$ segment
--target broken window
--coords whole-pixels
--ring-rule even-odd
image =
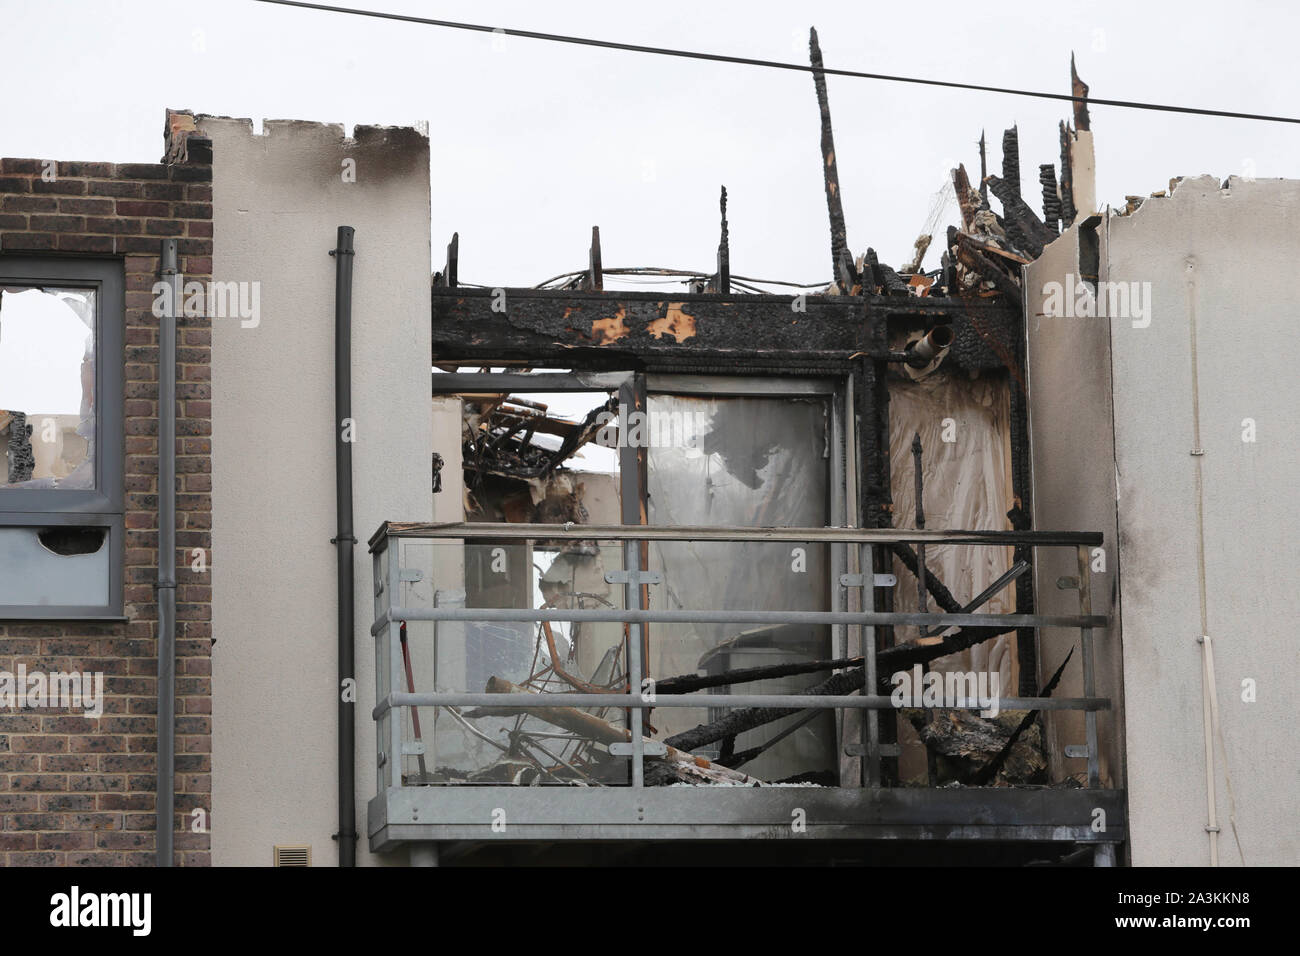
[[[56,488],[85,489],[94,487],[94,319],[96,307],[94,289],[49,287],[39,288],[0,287],[0,439],[4,444],[7,472],[0,486],[11,488]]]
[[[0,471],[0,618],[118,617],[121,611],[123,510],[122,351],[122,264],[87,260],[48,260],[7,257],[0,261]]]

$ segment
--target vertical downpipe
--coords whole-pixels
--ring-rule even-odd
[[[337,531],[332,543],[336,544],[338,605],[337,666],[338,681],[334,692],[338,701],[338,821],[339,867],[355,867],[356,842],[355,803],[355,703],[345,699],[344,688],[354,684],[354,616],[353,549],[356,542],[353,525],[351,394],[351,337],[353,250],[354,227],[340,225],[337,232],[337,247],[329,252],[336,260],[335,351],[335,418]]]
[[[157,695],[156,866],[169,867],[173,865],[174,823],[176,553],[175,536],[175,501],[176,313],[182,290],[182,277],[177,267],[177,240],[162,239],[160,254],[160,277],[169,287],[163,312],[159,317],[158,468],[158,562],[156,588],[158,610],[157,655]]]

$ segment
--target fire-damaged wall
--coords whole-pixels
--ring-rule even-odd
[[[259,284],[261,315],[256,325],[229,322],[215,331],[214,455],[213,495],[218,525],[213,582],[215,711],[213,821],[213,862],[226,865],[270,865],[274,844],[310,844],[316,865],[332,865],[337,858],[337,702],[341,693],[336,673],[337,590],[335,457],[334,370],[335,248],[338,226],[355,227],[352,308],[352,430],[355,524],[356,776],[360,862],[372,862],[365,840],[365,801],[373,794],[376,745],[370,713],[375,687],[369,629],[373,573],[364,542],[381,521],[397,515],[432,516],[433,425],[430,417],[428,287],[430,266],[428,140],[414,129],[358,127],[350,139],[339,125],[268,121],[258,136],[248,120],[203,117],[198,121],[216,148],[214,216],[224,240],[213,263],[217,280]]]
[[[1300,609],[1296,588],[1300,513],[1293,505],[1300,446],[1291,380],[1300,357],[1292,326],[1300,182],[1202,178],[1179,181],[1170,196],[1147,198],[1136,212],[1099,219],[1094,236],[1073,229],[1027,270],[1036,515],[1039,522],[1100,527],[1107,532],[1106,573],[1095,575],[1094,611],[1109,608],[1122,625],[1123,714],[1133,864],[1204,865],[1216,855],[1223,865],[1295,865],[1300,859],[1295,827],[1294,782],[1300,775],[1300,760],[1293,745],[1294,695],[1281,677],[1300,672],[1300,651],[1288,624]],[[1099,692],[1118,697],[1120,629],[1114,625],[1099,642]],[[1039,598],[1047,612],[1069,605],[1073,595],[1053,589],[1056,575],[1074,572],[1046,564],[1039,578]],[[1094,277],[1100,286],[1091,297],[1077,285]],[[1067,722],[1064,743],[1078,742]]]

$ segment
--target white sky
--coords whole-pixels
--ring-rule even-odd
[[[0,156],[154,162],[161,155],[164,107],[239,116],[404,125],[428,119],[432,138],[434,269],[453,230],[459,231],[463,282],[526,285],[585,265],[590,226],[601,225],[605,266],[651,265],[712,270],[718,237],[717,187],[729,186],[733,273],[808,282],[829,279],[829,246],[812,78],[808,74],[658,57],[512,38],[496,53],[490,36],[232,0],[165,2],[158,0],[0,0],[7,42],[0,70],[14,95],[4,97]],[[1300,15],[1291,3],[1027,3],[713,2],[431,2],[427,0],[358,0],[350,5],[410,14],[806,63],[807,27],[817,25],[827,66],[1068,93],[1070,50],[1094,95],[1287,115],[1299,114],[1294,51]],[[1057,122],[1069,114],[1068,103],[832,77],[828,79],[850,247],[858,255],[870,244],[889,265],[904,262],[951,164],[960,158],[976,176],[978,132],[988,131],[991,171],[1000,170],[1001,130],[1019,123],[1024,192],[1037,209],[1037,164],[1058,161]],[[1300,177],[1300,127],[1093,107],[1100,200],[1118,206],[1125,195],[1162,189],[1176,175]]]

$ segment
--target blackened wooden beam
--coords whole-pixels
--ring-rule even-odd
[[[1060,145],[1060,187],[1062,228],[1067,229],[1073,224],[1076,214],[1072,193],[1072,140],[1071,129],[1065,121],[1061,121],[1059,125]]]
[[[823,61],[816,31],[814,27],[810,31],[810,59],[820,116],[821,132],[821,149],[831,237],[832,275],[838,277],[841,263],[845,257],[852,263],[852,256],[848,249],[846,228],[841,199],[833,135]],[[851,285],[842,289],[847,295],[851,290]]]
[[[1021,190],[1020,186],[1018,128],[1014,126],[1004,131],[1002,149],[1002,178],[1018,195]]]
[[[434,287],[456,288],[458,284],[458,233],[453,233],[451,241],[447,246],[446,261],[443,271],[436,274],[434,278]]]
[[[603,289],[603,269],[599,230],[599,226],[593,226],[591,244],[589,251],[589,267],[585,281],[585,289],[598,291]]]
[[[1061,217],[1060,201],[1055,174],[1055,168],[1052,163],[1039,165],[1040,183],[1042,191],[1044,222],[1053,235],[1059,234],[1059,221]]]
[[[1023,302],[1022,291],[1013,278],[980,250],[978,243],[962,233],[956,233],[956,237],[958,259],[968,270],[993,283],[995,288],[1007,298],[1018,312]]]
[[[1088,85],[1081,80],[1076,70],[1075,59],[1072,52],[1071,57],[1071,95],[1075,98],[1073,102],[1074,124],[1076,130],[1085,131],[1090,129],[1090,119],[1087,106]]]
[[[435,361],[520,359],[553,361],[563,368],[577,362],[579,354],[588,368],[689,367],[739,371],[746,364],[803,374],[823,363],[842,372],[856,365],[850,357],[871,348],[863,313],[885,322],[919,326],[964,315],[982,315],[993,321],[1005,321],[1012,309],[1004,302],[983,302],[937,296],[808,296],[688,294],[668,296],[660,292],[436,288],[431,293],[431,327]]]
[[[957,168],[952,171],[952,180],[963,223],[963,230],[969,232],[973,229],[975,216],[981,205],[970,185],[968,177],[963,164],[959,164]],[[982,172],[981,181],[981,190],[984,190],[983,181],[984,176]]]
[[[982,128],[980,138],[978,143],[980,159],[980,181],[979,192],[984,203],[987,204],[987,187],[984,181],[988,174],[987,170],[986,143],[984,130]]]
[[[721,220],[720,239],[717,255],[717,274],[710,290],[721,294],[730,294],[729,235],[727,217],[727,195],[726,186],[721,186],[720,205]]]
[[[1010,183],[990,175],[987,180],[991,190],[1003,205],[1003,217],[1012,240],[1031,258],[1038,258],[1045,245],[1053,240],[1056,236],[1024,201],[1017,190]]]

